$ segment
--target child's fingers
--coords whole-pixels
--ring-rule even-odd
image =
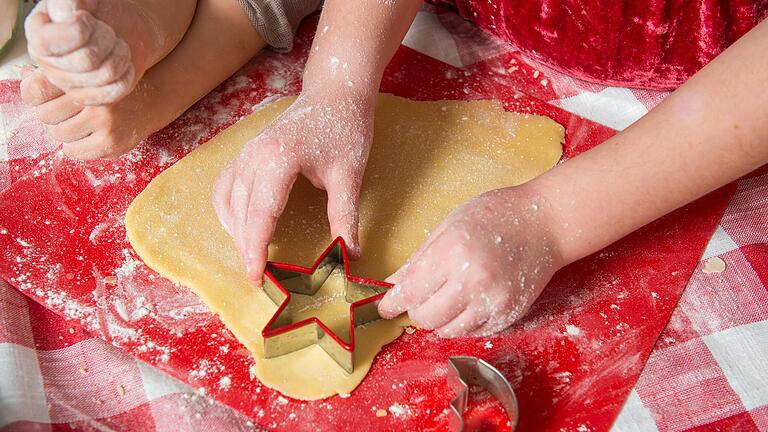
[[[68,143],[64,143],[62,147],[65,154],[69,157],[82,160],[93,160],[101,158],[116,158],[123,154],[123,152],[105,144],[108,140],[104,133],[98,131],[80,140]]]
[[[405,264],[393,274],[386,279],[387,282],[394,284],[398,284],[411,264],[419,259],[424,252],[430,247],[434,241],[440,237],[442,233],[449,224],[444,220],[428,237],[416,251],[411,256]]]
[[[92,36],[88,42],[83,46],[67,54],[59,56],[44,56],[37,60],[48,68],[52,68],[73,73],[79,73],[90,72],[99,69],[108,57],[114,50],[119,40],[111,26],[108,25],[101,21],[96,21],[95,28]]]
[[[469,306],[454,319],[442,327],[436,330],[436,332],[439,336],[446,337],[455,337],[464,336],[469,334],[482,326],[488,319],[487,314],[481,313],[481,311],[471,306]]]
[[[28,48],[32,56],[36,58],[40,57],[65,55],[87,44],[90,39],[97,21],[89,12],[76,12],[73,20],[65,23],[52,22],[46,12],[36,9],[25,21],[25,33],[28,37]]]
[[[58,22],[65,22],[71,19],[77,11],[82,10],[93,12],[97,11],[98,0],[46,0],[48,13],[52,20]]]
[[[503,325],[501,321],[491,318],[481,326],[476,329],[471,331],[467,333],[468,336],[479,337],[483,337],[492,335],[497,333],[503,330],[513,323],[511,319],[507,324],[505,320]]]
[[[95,129],[93,114],[85,109],[78,114],[73,117],[51,127],[49,129],[51,136],[57,141],[67,143],[80,140],[92,134]]]
[[[272,239],[278,220],[286,205],[293,185],[298,175],[298,171],[285,169],[275,173],[269,173],[260,170],[259,174],[255,176],[253,192],[248,207],[244,231],[246,242],[246,266],[250,279],[258,285],[261,284],[264,270],[268,257],[268,246]],[[266,164],[260,164],[255,166],[266,166]]]
[[[530,307],[530,304],[521,311],[515,312],[507,310],[502,310],[494,311],[495,313],[489,313],[489,318],[485,324],[471,332],[470,335],[479,337],[491,335],[500,332],[513,324],[519,319],[526,314]]]
[[[431,329],[441,328],[447,324],[463,312],[467,304],[467,296],[462,291],[466,288],[459,282],[448,282],[421,305],[408,311],[409,316],[420,328]]]
[[[325,188],[328,195],[327,212],[332,238],[342,237],[346,242],[351,259],[360,259],[361,252],[358,237],[360,180],[342,175],[333,175],[326,181]]]
[[[400,284],[389,290],[379,304],[378,309],[381,316],[385,318],[392,318],[405,311],[419,306],[440,289],[446,281],[446,277],[443,272],[443,267],[445,263],[438,259],[436,255],[428,251],[423,254],[422,259],[410,265],[407,273]]]
[[[37,106],[36,109],[37,115],[41,122],[48,125],[55,125],[73,117],[78,114],[83,110],[83,106],[74,102],[68,95],[62,95],[61,96]]]
[[[96,69],[89,72],[70,72],[66,70],[51,68],[46,70],[49,80],[58,86],[67,90],[75,88],[90,88],[106,86],[119,80],[126,72],[131,65],[131,54],[130,49],[126,42],[120,39],[115,44],[107,59]]]
[[[66,92],[77,102],[84,105],[105,105],[115,103],[128,95],[135,75],[132,63],[123,75],[116,81],[100,87],[92,87],[72,88]]]
[[[62,96],[64,92],[52,83],[39,71],[34,71],[25,78],[21,83],[21,97],[25,104],[32,106],[37,106]]]

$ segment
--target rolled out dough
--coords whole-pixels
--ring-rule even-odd
[[[394,272],[452,209],[473,196],[492,189],[520,184],[555,166],[561,155],[565,129],[548,117],[507,113],[498,101],[442,101],[416,102],[382,93],[378,100],[374,139],[361,195],[360,233],[363,259],[351,265],[353,274],[380,279]],[[253,354],[256,374],[262,383],[294,398],[311,400],[350,392],[362,381],[380,348],[400,336],[405,320],[380,320],[356,330],[355,373],[347,374],[317,345],[276,359],[263,359],[260,331],[276,308],[263,292],[249,284],[232,239],[222,230],[211,204],[212,185],[223,166],[234,158],[244,145],[293,102],[293,98],[284,98],[264,107],[216,136],[154,179],[132,203],[126,215],[126,228],[131,244],[146,264],[167,278],[191,288]],[[270,247],[270,260],[309,266],[330,242],[325,208],[326,196],[301,177],[295,185]],[[320,313],[335,314],[347,305],[335,303],[344,299],[329,292],[330,304],[326,301]]]

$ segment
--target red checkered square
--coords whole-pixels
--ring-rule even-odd
[[[741,250],[748,262],[759,278],[765,290],[768,285],[768,244],[756,244],[747,246],[741,248]],[[765,319],[768,319],[768,304],[764,304]]]
[[[754,409],[750,411],[750,415],[760,431],[768,431],[768,405],[765,405]]]
[[[29,317],[26,297],[16,290],[10,287],[4,280],[0,280],[0,343],[11,343],[31,348],[35,346]]]
[[[766,312],[766,304],[768,304],[768,293],[760,279],[741,250],[737,249],[720,255],[726,264],[726,270],[720,273],[703,273],[705,262],[699,263],[679,303],[679,307],[686,315],[697,332],[703,336],[736,326],[768,319]]]
[[[737,191],[721,222],[723,228],[739,246],[744,246],[760,243],[764,244],[768,243],[768,229],[766,229],[768,218],[768,174],[763,174],[755,177],[746,178],[740,181]]]
[[[115,348],[99,340],[93,338],[62,349],[47,351],[38,351],[39,363],[48,399],[50,415],[53,422],[60,423],[72,422],[85,418],[103,418],[127,411],[147,402],[140,373],[136,363]]]
[[[669,347],[683,343],[700,337],[700,335],[691,322],[688,316],[683,312],[681,308],[676,308],[662,333],[654,346],[654,350],[663,350]]]
[[[717,362],[701,339],[694,339],[685,343],[652,353],[636,386],[637,391],[645,407],[651,411],[660,430],[683,430],[696,425],[702,425],[746,411],[739,397],[731,387]]]
[[[30,299],[27,299],[28,303],[29,318],[34,338],[35,347],[39,350],[54,350],[68,347],[76,343],[93,338],[78,325],[69,323],[63,318]]]

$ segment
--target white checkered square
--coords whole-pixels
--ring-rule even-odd
[[[36,351],[32,349],[11,343],[0,343],[0,428],[8,424],[18,421],[28,421],[44,423],[50,423],[43,382]]]
[[[649,432],[658,431],[657,425],[653,418],[651,411],[644,406],[636,390],[633,389],[630,393],[627,400],[624,405],[610,432]]]
[[[704,337],[703,339],[717,361],[728,381],[745,406],[749,410],[768,404],[768,321],[763,321],[728,329]]]

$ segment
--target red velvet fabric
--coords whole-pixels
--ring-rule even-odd
[[[552,67],[579,78],[604,84],[664,90],[676,88],[726,48],[768,15],[768,0],[501,0],[437,0],[433,3],[448,4],[488,32],[515,45],[527,54]]]

